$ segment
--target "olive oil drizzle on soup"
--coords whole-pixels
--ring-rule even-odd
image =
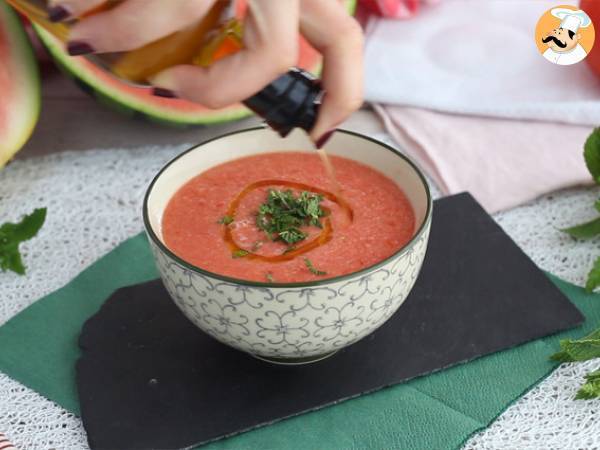
[[[284,283],[310,281],[329,278],[354,272],[370,266],[390,256],[404,246],[413,237],[415,226],[414,212],[408,200],[397,184],[373,168],[350,159],[337,156],[330,156],[339,187],[333,184],[318,155],[313,152],[283,152],[260,154],[233,160],[214,167],[196,176],[181,187],[170,200],[163,215],[162,228],[164,243],[180,258],[207,271],[243,280]],[[322,215],[315,224],[307,222],[298,227],[305,238],[291,244],[261,229],[257,223],[257,214],[261,205],[265,204],[271,190],[286,193],[298,200],[304,191],[306,196],[318,195]]]

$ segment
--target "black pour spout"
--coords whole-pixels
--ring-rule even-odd
[[[260,91],[243,102],[247,107],[265,120],[268,125],[284,137],[296,126],[309,132],[314,126],[323,94],[319,81],[307,72],[297,68],[293,68],[275,80]]]

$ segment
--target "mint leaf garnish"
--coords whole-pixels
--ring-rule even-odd
[[[584,361],[595,358],[600,357],[600,329],[599,329],[580,339],[565,339],[560,341],[561,351],[551,355],[550,359],[563,363],[564,362]],[[575,399],[590,399],[600,397],[600,369],[586,375],[586,381],[581,387],[577,393]]]
[[[320,270],[316,269],[308,258],[304,258],[304,261],[309,271],[313,274],[318,276],[322,276],[327,275],[327,272]]]
[[[233,217],[226,215],[224,216],[218,220],[218,223],[221,224],[227,225],[231,224],[234,220]]]
[[[591,221],[575,226],[561,230],[576,238],[590,238],[600,234],[600,217]]]
[[[588,274],[588,276],[585,287],[587,292],[591,292],[590,293],[600,286],[600,256],[595,261],[593,266],[591,270]]]
[[[584,145],[584,157],[587,167],[595,182],[600,184],[600,128],[595,128],[586,141]]]
[[[600,328],[582,339],[565,339],[560,341],[560,351],[550,356],[550,359],[561,362],[585,361],[594,358],[600,357]],[[595,182],[600,185],[600,128],[595,128],[584,143],[584,157],[586,165]],[[590,399],[600,397],[600,369],[586,375],[586,380],[577,393],[575,399]],[[600,217],[589,222],[562,230],[577,238],[589,238],[600,234]],[[590,293],[600,286],[600,257],[598,257],[588,275],[585,288]],[[600,213],[600,198],[594,204],[595,209]]]
[[[247,256],[250,252],[247,251],[242,249],[240,249],[232,252],[232,258],[239,258]]]
[[[7,222],[0,226],[0,270],[5,271],[9,270],[22,275],[25,273],[25,267],[23,263],[19,249],[19,244],[34,237],[42,226],[46,217],[47,208],[40,208],[35,210],[30,214],[23,217],[21,221],[17,223],[13,223]]]
[[[577,393],[574,399],[582,399],[587,400],[599,397],[600,395],[600,369],[592,372],[585,376],[586,381],[581,387]]]
[[[561,362],[585,361],[593,358],[600,357],[600,329],[599,329],[580,339],[566,339],[560,340],[560,345],[561,351],[551,355],[550,359]]]

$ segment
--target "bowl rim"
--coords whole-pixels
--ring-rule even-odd
[[[431,220],[433,203],[429,185],[421,169],[412,160],[389,145],[372,137],[348,130],[337,128],[335,133],[342,133],[370,141],[386,149],[402,159],[413,169],[420,179],[424,187],[427,199],[427,208],[424,220],[419,228],[407,243],[391,255],[374,264],[354,272],[334,277],[311,281],[282,283],[246,280],[216,273],[196,266],[184,260],[169,249],[157,236],[150,223],[148,209],[148,201],[155,184],[164,172],[179,159],[191,152],[213,141],[238,134],[268,129],[264,126],[257,126],[234,131],[217,136],[201,142],[184,151],[166,163],[153,178],[146,191],[143,202],[143,221],[146,233],[154,244],[164,253],[179,264],[190,271],[236,285],[266,288],[305,288],[328,285],[356,278],[378,269],[394,259],[409,251],[412,247],[425,232]]]

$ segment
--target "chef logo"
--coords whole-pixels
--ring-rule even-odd
[[[543,57],[554,64],[563,65],[569,65],[577,63],[583,60],[591,50],[594,43],[595,34],[594,27],[589,16],[584,11],[569,5],[561,5],[545,12],[538,22],[535,35],[537,46]]]

